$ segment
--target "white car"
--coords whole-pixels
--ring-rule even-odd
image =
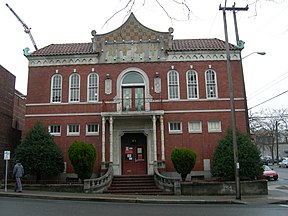
[[[282,160],[282,161],[278,163],[279,167],[283,167],[288,168],[288,160]]]

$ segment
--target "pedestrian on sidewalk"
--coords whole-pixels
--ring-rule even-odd
[[[19,160],[16,160],[16,163],[13,169],[13,176],[14,176],[16,181],[15,188],[15,192],[22,192],[21,176],[22,178],[24,174],[24,169],[22,165]]]

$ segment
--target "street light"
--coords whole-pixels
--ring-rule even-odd
[[[253,54],[264,55],[267,53],[265,52],[253,52],[243,57],[242,57],[240,52],[240,60],[241,61],[240,66],[242,78],[243,89],[244,99],[245,111],[246,119],[246,123],[247,135],[251,136],[250,135],[250,127],[249,118],[248,109],[247,100],[246,91],[244,75],[243,66],[242,60],[252,55]]]
[[[248,57],[253,54],[264,55],[267,53],[265,52],[253,52],[241,58],[243,59]]]

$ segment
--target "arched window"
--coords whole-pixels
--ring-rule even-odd
[[[80,75],[76,73],[74,73],[70,76],[69,81],[69,102],[79,102],[80,100]]]
[[[173,70],[168,72],[168,99],[172,99],[173,100],[181,98],[179,96],[179,76],[177,71]]]
[[[217,83],[216,72],[210,69],[205,72],[206,86],[206,94],[207,98],[217,98],[218,96],[217,87]]]
[[[89,102],[93,102],[98,101],[98,88],[99,82],[98,75],[95,73],[90,73],[88,76],[88,90],[87,99]]]
[[[198,79],[197,72],[194,70],[190,70],[186,73],[187,87],[187,93],[188,99],[195,99],[199,98],[198,89]]]
[[[57,103],[61,102],[62,98],[62,76],[58,74],[56,74],[52,76],[51,81],[51,96],[50,101],[53,103]]]

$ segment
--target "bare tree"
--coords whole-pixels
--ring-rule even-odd
[[[263,153],[269,151],[271,155],[273,160],[277,154],[275,156],[275,152],[278,148],[277,149],[278,140],[282,144],[287,144],[288,120],[288,109],[281,108],[283,109],[267,109],[263,110],[258,113],[250,113],[250,127],[255,136],[255,141],[258,146]]]
[[[192,10],[191,1],[185,0],[125,0],[123,1],[122,2],[123,6],[120,6],[120,9],[113,13],[106,21],[103,26],[107,25],[109,21],[110,21],[117,15],[122,12],[126,13],[125,17],[129,16],[131,13],[136,11],[146,6],[150,2],[155,3],[166,15],[171,21],[171,22],[176,21],[183,21],[182,17],[181,19],[172,15],[171,10],[182,10],[186,18],[185,20],[190,20],[192,12]]]

